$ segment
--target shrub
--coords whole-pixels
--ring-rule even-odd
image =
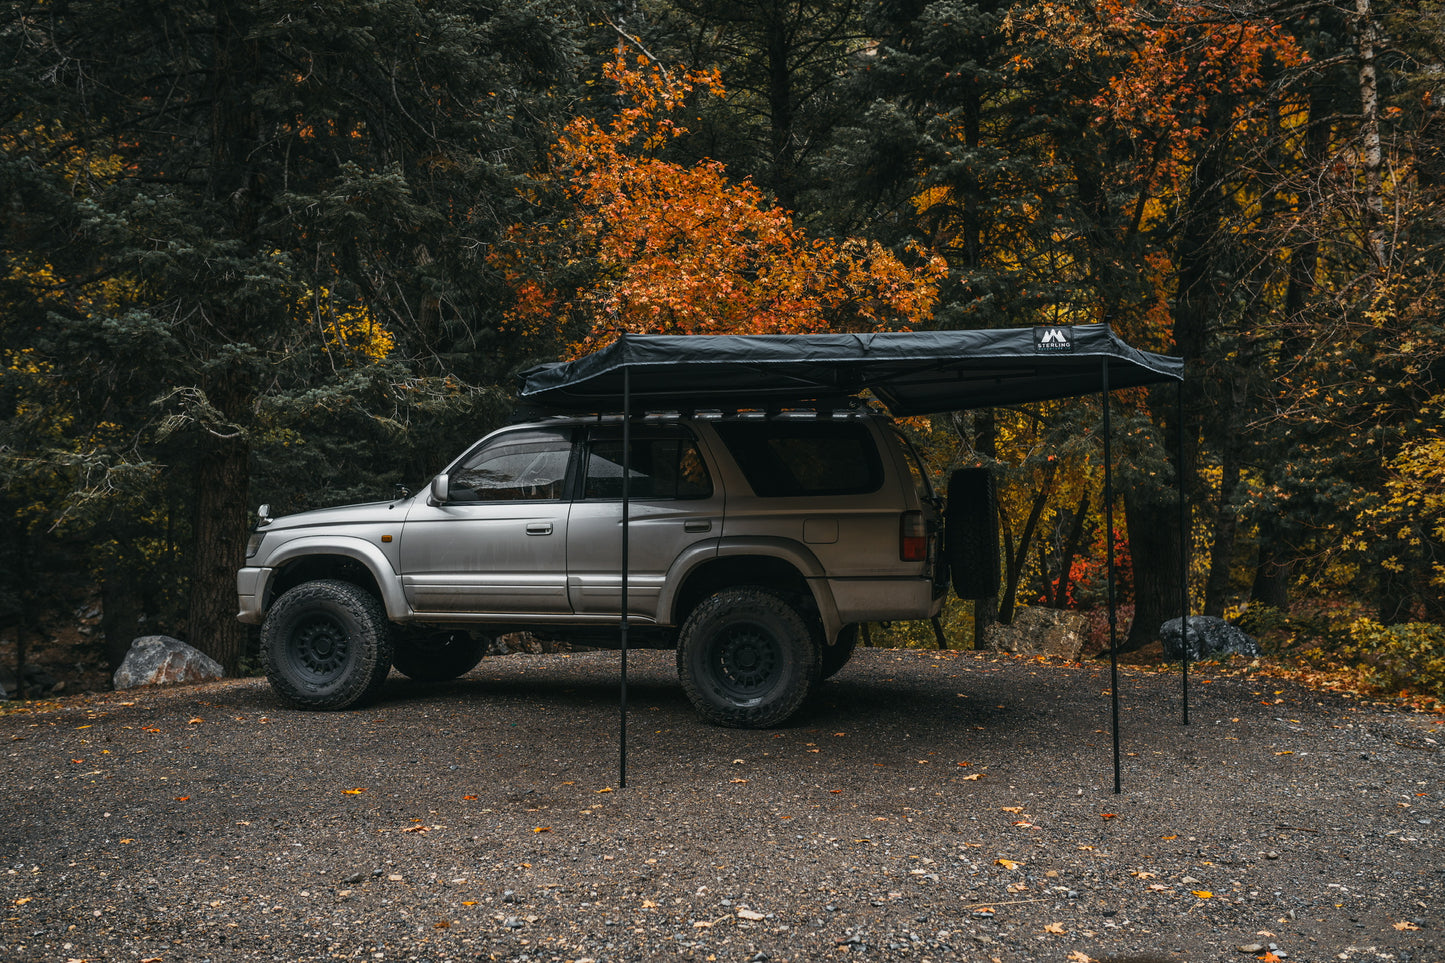
[[[1418,622],[1386,626],[1362,617],[1351,624],[1346,654],[1368,667],[1370,682],[1387,691],[1408,690],[1437,697],[1445,697],[1445,626]]]

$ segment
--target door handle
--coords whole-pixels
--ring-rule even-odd
[[[550,535],[553,531],[553,523],[549,522],[529,522],[526,526],[526,533],[529,535]]]
[[[712,524],[711,520],[704,519],[700,520],[689,520],[684,522],[684,531],[690,533],[698,533],[709,532],[712,528]]]

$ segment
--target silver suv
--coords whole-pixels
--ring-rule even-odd
[[[392,666],[419,681],[455,678],[477,665],[491,632],[525,630],[604,647],[618,645],[622,593],[622,487],[624,462],[629,465],[629,556],[627,590],[631,644],[677,649],[678,676],[701,716],[723,726],[767,727],[792,715],[816,683],[840,670],[851,656],[861,622],[929,618],[939,613],[947,582],[939,556],[941,509],[915,451],[885,415],[858,410],[701,414],[633,419],[630,457],[624,461],[621,418],[553,418],[507,427],[485,437],[446,468],[423,492],[401,500],[335,508],[270,519],[264,508],[237,579],[241,621],[262,624],[262,653],[270,683],[283,700],[302,708],[340,709],[374,696]]]

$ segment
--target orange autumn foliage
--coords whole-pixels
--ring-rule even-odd
[[[749,181],[730,181],[724,165],[708,159],[686,167],[658,155],[686,130],[675,116],[699,87],[722,95],[716,73],[689,72],[675,78],[642,58],[631,64],[621,56],[604,71],[617,88],[623,106],[606,123],[580,116],[568,124],[553,149],[551,181],[573,206],[575,215],[561,229],[517,231],[503,262],[518,297],[507,318],[514,330],[532,334],[566,326],[573,353],[584,353],[609,342],[618,332],[696,334],[800,333],[827,330],[867,330],[918,325],[931,314],[945,262],[917,251],[920,267],[910,268],[883,246],[863,240],[811,238]],[[559,282],[553,264],[573,265],[590,260],[594,267],[587,284],[569,289]]]

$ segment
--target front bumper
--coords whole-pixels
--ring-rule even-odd
[[[261,567],[246,567],[238,570],[237,577],[238,608],[237,619],[246,624],[261,624],[265,614],[265,597],[273,569]]]

